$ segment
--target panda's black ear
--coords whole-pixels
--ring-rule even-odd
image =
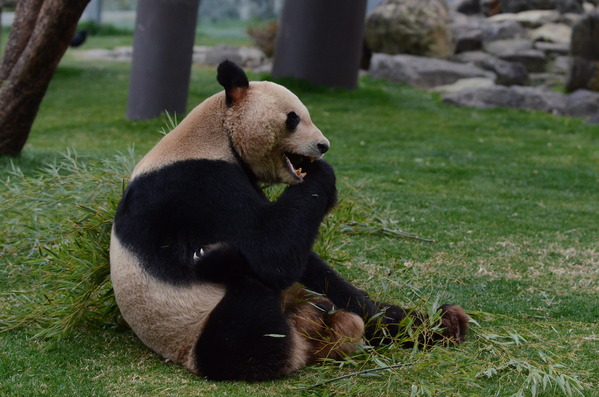
[[[225,60],[218,65],[217,72],[217,81],[224,87],[226,94],[226,104],[230,107],[244,96],[249,86],[248,78],[243,70],[236,64],[228,60]]]

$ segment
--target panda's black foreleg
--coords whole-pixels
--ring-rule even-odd
[[[313,251],[310,255],[306,265],[306,270],[299,282],[304,285],[308,289],[318,293],[326,295],[335,305],[337,308],[347,310],[366,318],[373,317],[379,310],[376,304],[371,301],[367,293],[357,288],[343,278],[315,253]]]
[[[247,278],[257,278],[247,261],[237,249],[227,244],[221,243],[206,246],[195,251],[193,261],[194,279],[201,281],[208,281],[227,285],[241,283]]]
[[[370,299],[367,293],[357,288],[344,279],[316,254],[312,252],[306,265],[306,270],[300,281],[306,288],[325,295],[339,308],[352,312],[361,316],[366,324],[365,337],[371,344],[388,344],[395,340],[395,336],[402,332],[401,325],[403,319],[407,316],[412,316],[412,324],[416,326],[421,325],[425,318],[422,314],[406,310],[398,306],[390,304],[375,302]],[[467,330],[469,318],[460,306],[442,305],[440,308],[445,329],[442,334],[428,337],[419,341],[422,345],[443,340],[450,340],[456,343],[461,343]]]

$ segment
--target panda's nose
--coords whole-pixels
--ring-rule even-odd
[[[329,149],[329,144],[327,143],[319,143],[318,142],[317,147],[321,154],[322,154],[326,153]]]

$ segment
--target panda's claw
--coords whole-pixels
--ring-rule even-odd
[[[205,250],[201,248],[199,251],[199,255],[198,256],[198,251],[194,252],[193,257],[194,262],[196,262],[200,260],[201,256],[203,256],[205,252],[203,251]]]

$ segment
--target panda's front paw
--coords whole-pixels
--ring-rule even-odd
[[[337,201],[336,176],[332,167],[325,160],[317,160],[312,162],[306,162],[302,165],[302,169],[306,174],[303,181],[303,188],[310,189],[316,197],[322,197],[327,200],[327,211],[336,205]]]
[[[427,316],[423,314],[406,310],[394,305],[377,303],[381,310],[377,317],[368,323],[367,336],[371,343],[375,345],[401,342],[402,346],[409,347],[416,343],[422,346],[428,346],[435,344],[455,345],[464,342],[470,318],[460,306],[445,304],[439,308],[441,320],[440,330],[433,329],[433,324],[425,325],[427,321]],[[417,335],[417,339],[411,340],[409,328],[415,329],[421,328]]]

